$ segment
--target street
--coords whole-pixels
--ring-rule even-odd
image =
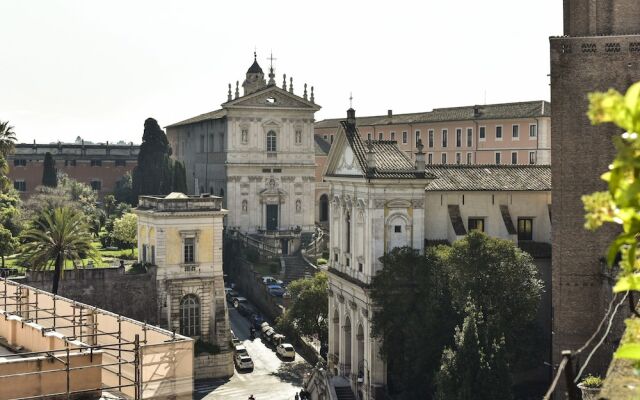
[[[277,400],[294,399],[295,393],[300,391],[304,374],[310,371],[312,367],[297,353],[295,361],[283,361],[277,356],[275,351],[265,345],[258,336],[254,341],[249,339],[250,322],[229,304],[229,316],[232,329],[238,338],[246,348],[254,363],[254,368],[253,372],[245,371],[240,372],[236,369],[233,377],[227,380],[204,380],[196,381],[194,387],[194,399],[219,400],[225,399],[232,400],[246,400],[252,393],[256,400]]]

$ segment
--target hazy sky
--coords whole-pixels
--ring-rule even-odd
[[[278,86],[284,73],[294,78],[295,93],[301,94],[304,82],[315,87],[316,102],[324,108],[316,114],[316,120],[345,116],[350,91],[358,115],[425,111],[440,107],[480,104],[489,103],[549,99],[549,36],[562,35],[562,2],[557,0],[519,1],[510,0],[336,1],[187,1],[108,1],[0,0],[0,120],[10,120],[21,142],[73,141],[77,135],[96,142],[122,140],[140,142],[145,118],[154,117],[163,126],[218,108],[226,99],[228,82],[242,81],[257,48],[259,62],[267,74],[269,52],[273,50]]]

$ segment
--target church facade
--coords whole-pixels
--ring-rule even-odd
[[[314,115],[321,107],[315,103],[313,88],[308,89],[305,83],[302,96],[295,94],[291,77],[288,82],[285,74],[281,88],[276,85],[274,72],[271,66],[268,81],[255,58],[242,85],[244,93],[241,97],[239,81],[233,91],[230,83],[226,102],[221,105],[221,109],[194,117],[167,127],[167,136],[174,152],[173,156],[185,164],[189,192],[195,194],[209,193],[222,196],[230,212],[226,222],[226,227],[248,233],[283,231],[312,231],[315,223],[315,168]]]

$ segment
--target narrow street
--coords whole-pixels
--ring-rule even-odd
[[[219,400],[225,399],[232,400],[246,400],[252,393],[256,400],[279,400],[294,399],[295,393],[300,391],[304,374],[311,370],[311,366],[297,353],[295,361],[283,361],[276,354],[275,350],[266,346],[259,337],[253,341],[249,339],[250,327],[249,321],[235,310],[233,306],[229,306],[229,316],[232,329],[238,338],[246,348],[254,363],[254,370],[241,372],[236,369],[233,377],[227,380],[204,380],[196,381],[194,387],[194,399]]]

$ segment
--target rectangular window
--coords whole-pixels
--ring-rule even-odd
[[[429,153],[428,156],[428,163],[429,165],[433,164],[433,153]]]
[[[442,147],[445,148],[447,147],[448,143],[448,131],[447,129],[443,129],[442,132]]]
[[[421,134],[420,130],[416,130],[415,133],[415,140],[416,146],[417,144],[421,139]]]
[[[26,166],[27,162],[27,160],[25,159],[14,159],[14,166]]]
[[[531,125],[529,125],[529,137],[531,138],[535,138],[537,135],[537,125],[533,124]]]
[[[91,159],[90,164],[92,167],[97,166],[102,166],[102,160],[92,160]]]
[[[76,160],[65,160],[65,166],[76,166]],[[116,166],[117,164],[117,159],[116,161]]]
[[[95,191],[100,191],[101,189],[101,181],[97,180],[92,180],[90,183],[91,188]]]
[[[530,151],[529,154],[529,164],[534,165],[532,164],[536,164],[536,153],[534,151]]]
[[[372,139],[372,134],[370,133],[367,134],[367,138],[370,142]]]
[[[328,136],[326,135],[324,135],[323,138],[326,142],[328,140]]]
[[[395,139],[395,132],[391,132],[390,135],[390,140],[394,141]]]
[[[429,148],[433,148],[434,146],[434,130],[429,130],[428,133],[428,146]]]
[[[468,220],[468,230],[469,232],[474,231],[484,232],[485,230],[484,222],[484,218],[470,217]]]
[[[458,128],[456,130],[456,147],[461,147],[462,145],[462,129]]]
[[[512,125],[512,136],[513,140],[518,140],[519,138],[519,125]]]
[[[26,192],[26,182],[22,180],[16,180],[18,181],[14,181],[14,189],[20,192]]]
[[[516,152],[512,152],[511,155],[511,164],[514,164],[512,165],[518,164],[518,153]]]
[[[447,162],[447,155],[446,153],[442,153],[441,158],[441,162],[442,164],[446,164]]]
[[[384,140],[383,139],[383,132],[379,132],[378,136],[380,141]]]
[[[115,166],[118,167],[125,167],[126,165],[126,160],[115,160]]]
[[[275,168],[271,171],[274,173],[281,173],[282,171],[282,169],[280,168]]]
[[[358,263],[358,270],[359,272],[363,272],[363,265],[362,263]]]
[[[337,262],[338,262],[338,253],[334,253],[334,261]]]
[[[208,140],[208,152],[214,152],[215,150],[215,142],[214,135],[212,134],[210,134]]]
[[[402,143],[405,144],[408,142],[408,132],[404,131],[402,133]]]
[[[473,128],[467,128],[467,147],[472,147],[473,139]]]
[[[472,163],[472,153],[467,153],[466,158],[466,163],[469,165],[473,164]]]
[[[484,141],[486,138],[486,127],[482,126],[480,127],[479,128],[479,140]]]
[[[532,240],[532,226],[533,218],[518,218],[518,241],[525,240]]]
[[[495,163],[496,165],[500,165],[501,163],[501,154],[500,152],[496,152],[495,155]]]
[[[330,138],[330,143],[332,144],[334,140],[334,135],[331,135]]]
[[[401,233],[402,231],[402,226],[400,225],[395,225],[394,228],[394,232],[397,233]]]
[[[270,173],[271,171],[271,169],[269,168],[263,168],[262,171],[264,173]]]
[[[195,245],[195,241],[194,238],[185,238],[184,241],[184,263],[193,263],[195,259],[194,256]]]
[[[205,137],[204,135],[200,135],[200,146],[199,148],[201,153],[203,153],[205,150]]]
[[[495,136],[496,140],[502,140],[502,126],[496,126],[495,131]]]
[[[456,153],[455,157],[456,159],[456,164],[461,164],[461,153]]]
[[[276,144],[276,134],[272,131],[270,131],[267,135],[267,152],[276,152],[277,149]]]

